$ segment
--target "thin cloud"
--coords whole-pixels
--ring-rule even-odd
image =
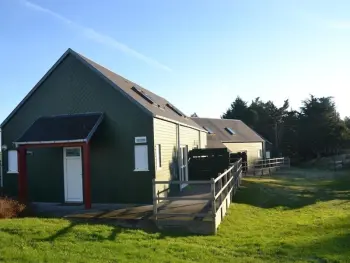
[[[306,10],[299,10],[297,13],[301,18],[309,23],[314,25],[320,27],[331,29],[335,29],[342,30],[350,29],[350,20],[329,19],[321,16],[321,15],[305,11]]]
[[[159,68],[166,71],[170,72],[173,70],[165,65],[159,62],[154,59],[142,54],[137,51],[118,41],[112,37],[99,32],[91,28],[83,26],[55,12],[51,10],[38,5],[26,0],[22,0],[23,4],[27,7],[35,11],[44,13],[51,16],[65,24],[69,25],[77,30],[87,38],[91,39],[91,40],[104,45],[111,47],[140,60],[141,60],[152,66]]]
[[[330,28],[339,29],[350,29],[350,21],[328,21],[328,25]]]

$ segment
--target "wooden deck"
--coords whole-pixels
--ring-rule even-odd
[[[153,209],[153,205],[109,204],[92,204],[92,209],[85,209],[83,205],[73,205],[54,203],[34,203],[34,209],[40,214],[44,216],[64,218],[70,220],[85,220],[88,222],[101,223],[105,223],[129,227],[143,228],[143,226],[148,225],[154,221]],[[212,220],[209,201],[203,200],[177,200],[166,202],[160,206],[158,218],[156,224],[159,229],[180,228],[188,232],[203,234],[209,234],[211,225],[206,222]],[[178,193],[177,197],[182,198],[192,197],[193,198],[202,198],[207,197],[210,193],[210,186],[204,185],[200,185],[196,187],[191,186]],[[185,216],[181,216],[181,214],[203,214],[203,218]],[[162,216],[161,213],[166,213],[167,215]],[[175,214],[170,216],[167,214]]]

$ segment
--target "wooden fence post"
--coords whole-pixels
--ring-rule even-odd
[[[228,174],[230,174],[232,170],[230,172],[225,174],[224,179],[224,184],[226,185],[228,181]],[[229,186],[227,186],[224,192],[224,198],[226,198],[229,190]]]
[[[157,222],[157,209],[158,203],[156,189],[156,183],[154,178],[152,181],[153,198],[153,212],[155,221]]]
[[[211,178],[211,188],[212,204],[212,209],[213,225],[213,233],[216,233],[216,208],[215,191],[215,179],[213,178]]]
[[[218,188],[218,192],[220,192],[222,190],[223,184],[222,180],[224,179],[222,177],[220,180],[219,178],[218,185],[219,185]],[[222,201],[222,199],[223,193],[221,192],[221,194],[219,196],[219,206],[221,205]],[[222,175],[220,173],[219,172],[218,176]],[[225,172],[228,170],[226,169],[223,171]]]

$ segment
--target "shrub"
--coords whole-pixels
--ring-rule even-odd
[[[18,217],[24,210],[26,206],[15,200],[5,197],[0,197],[0,219],[3,218],[9,218]]]

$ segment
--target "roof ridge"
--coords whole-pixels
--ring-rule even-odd
[[[120,75],[77,52],[70,48],[68,48],[64,53],[35,85],[5,119],[0,125],[0,128],[4,128],[7,123],[35,92],[46,80],[67,57],[72,56],[100,78],[104,81],[112,88],[117,91],[147,114],[154,117],[163,117],[169,121],[173,121],[197,130],[204,131],[203,128],[190,118],[184,118],[171,111],[166,111],[158,107],[148,105],[148,102],[135,96],[134,92],[130,89],[133,85],[143,90],[147,93],[154,99],[156,103],[162,106],[166,106],[167,103],[174,105],[171,102],[136,83]]]
[[[158,116],[158,115],[162,116],[162,113],[155,111],[152,107],[162,110],[163,113],[168,103],[174,107],[172,108],[177,108],[181,115],[180,115],[175,111],[171,109],[171,111],[166,111],[168,116],[163,116],[165,117],[183,124],[191,127],[195,129],[204,131],[202,127],[188,117],[179,109],[172,103],[168,100],[163,97],[158,95],[150,90],[130,80],[125,78],[122,76],[92,60],[77,52],[71,50],[72,53],[81,59],[94,69],[104,76],[110,83],[113,86],[117,87],[122,93],[141,107],[146,111],[153,115],[153,117]],[[130,90],[132,90],[132,87],[126,87],[122,83],[118,83],[117,77],[136,87],[139,88],[154,100],[155,104],[150,108],[137,98],[130,94]],[[106,70],[108,72],[102,72]],[[178,114],[180,116],[174,116]]]

